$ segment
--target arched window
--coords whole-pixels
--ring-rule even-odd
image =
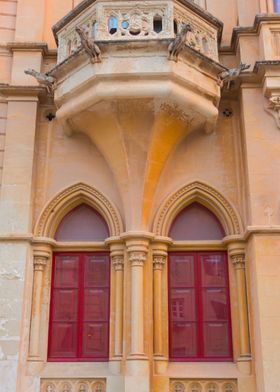
[[[48,354],[48,361],[103,361],[108,359],[109,325],[109,297],[110,275],[110,260],[107,252],[56,252],[53,257],[50,316]],[[65,216],[58,227],[55,236],[56,241],[104,241],[108,234],[108,227],[101,215],[87,205],[82,204],[74,209]]]
[[[197,251],[187,252],[169,252],[169,351],[170,359],[176,361],[232,361],[232,349],[229,292],[228,268],[226,252],[220,251]],[[213,213],[206,208],[197,203],[193,203],[180,212],[171,226],[169,236],[176,241],[202,241],[221,240],[225,235],[222,226]]]
[[[273,0],[274,8],[274,12],[280,12],[280,0]]]

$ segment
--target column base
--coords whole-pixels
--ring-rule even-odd
[[[117,375],[121,374],[122,370],[122,363],[123,357],[121,356],[115,356],[111,358],[110,357],[109,364],[109,368],[111,373],[115,375]]]
[[[160,355],[155,355],[154,358],[154,369],[156,374],[162,374],[166,373],[169,361],[168,362],[168,358]]]
[[[150,368],[148,358],[143,355],[141,357],[131,356],[127,358],[126,366],[125,387],[125,392],[150,392]]]
[[[249,375],[250,375],[252,370],[251,365],[252,359],[250,355],[241,355],[237,360],[237,366],[239,371],[244,374]]]

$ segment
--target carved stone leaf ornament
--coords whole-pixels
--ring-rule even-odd
[[[265,107],[265,109],[268,113],[274,117],[277,127],[280,128],[280,94],[274,94],[276,95],[272,95],[269,99],[269,103],[267,107]]]

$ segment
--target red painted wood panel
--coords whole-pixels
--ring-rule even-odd
[[[232,361],[232,346],[229,289],[227,258],[226,252],[171,252],[169,256],[169,354],[171,361]]]
[[[109,254],[105,253],[58,253],[54,254],[53,262],[50,315],[48,357],[48,361],[103,361],[108,360],[109,344],[109,306],[110,272],[110,265]]]

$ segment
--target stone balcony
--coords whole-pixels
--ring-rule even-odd
[[[134,211],[125,211],[131,218],[127,228],[131,230],[147,228],[154,193],[163,168],[176,147],[189,133],[199,131],[210,133],[215,129],[217,119],[221,88],[218,82],[218,74],[225,69],[218,61],[218,42],[222,26],[219,21],[189,0],[171,1],[148,0],[144,2],[130,1],[104,1],[85,0],[54,26],[54,32],[58,45],[58,65],[47,74],[56,79],[54,99],[57,108],[56,117],[68,135],[77,132],[85,133],[101,153],[112,171],[125,207]],[[191,29],[176,61],[169,56],[169,46],[173,42],[176,30],[181,31],[182,23],[189,24]],[[80,43],[75,27],[82,27],[87,36],[93,38],[101,53],[99,61],[94,61]]]
[[[53,29],[58,45],[58,63],[60,63],[77,50],[80,44],[80,39],[75,30],[76,26],[82,27],[87,31],[88,35],[93,37],[97,41],[114,41],[167,39],[173,38],[182,23],[187,23],[191,25],[193,29],[193,33],[190,39],[190,44],[194,49],[215,61],[218,61],[218,42],[222,27],[220,22],[197,6],[191,1],[171,1],[151,0],[143,2],[135,1],[106,1],[85,1],[72,12],[55,25]]]

